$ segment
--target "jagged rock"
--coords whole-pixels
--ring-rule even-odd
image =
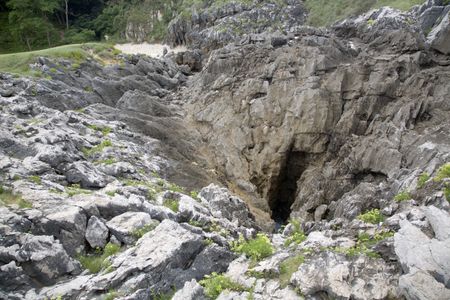
[[[136,239],[133,235],[136,230],[140,229],[145,226],[155,226],[155,228],[159,221],[152,220],[149,214],[142,212],[127,212],[122,214],[115,217],[106,223],[107,226],[111,232],[117,238],[122,242],[126,244],[132,244]]]
[[[164,220],[157,228],[145,235],[137,242],[136,246],[118,255],[112,262],[113,271],[109,273],[98,275],[88,282],[85,289],[91,293],[98,291],[106,291],[112,288],[117,288],[119,292],[122,290],[126,291],[130,289],[143,288],[147,288],[147,295],[151,290],[155,293],[164,293],[169,291],[172,287],[181,288],[184,284],[184,282],[192,279],[191,270],[185,266],[204,248],[203,238],[199,235],[191,232],[185,229],[175,222],[168,220]],[[199,274],[200,278],[205,275],[215,271],[215,266],[211,266],[207,273]]]
[[[190,280],[192,281],[188,281],[184,284],[183,288],[178,291],[173,295],[172,300],[205,300],[207,299],[205,295],[204,294],[203,287],[199,285],[195,279]]]
[[[88,163],[84,162],[75,162],[67,167],[67,171],[65,173],[68,183],[81,184],[81,187],[88,188],[100,188],[105,187],[109,180],[105,175],[99,172]]]
[[[39,218],[34,222],[39,233],[44,234],[52,234],[60,240],[65,249],[70,255],[74,255],[79,252],[84,250],[86,226],[87,222],[87,218],[82,209],[74,206],[61,206],[57,208],[49,210],[47,214],[41,218]]]
[[[72,274],[77,274],[80,270],[80,264],[69,257],[61,244],[51,236],[40,236],[24,235],[20,237],[20,249],[18,252],[18,261],[26,274],[41,284],[46,285],[53,284],[60,276]]]
[[[433,211],[445,219],[439,221],[433,216],[430,220],[431,227],[435,230],[437,239],[431,239],[418,228],[406,220],[400,222],[401,229],[395,234],[394,241],[395,251],[406,275],[402,276],[407,276],[403,282],[406,289],[401,291],[406,295],[417,295],[415,297],[422,295],[434,296],[426,291],[429,285],[423,283],[430,281],[431,277],[425,276],[429,273],[436,282],[432,285],[437,286],[441,284],[447,286],[450,284],[450,259],[449,255],[450,245],[450,240],[447,233],[443,233],[437,226],[448,223],[450,218],[448,214],[441,212],[436,208],[429,208],[428,214]],[[419,271],[425,274],[415,274]],[[420,280],[415,283],[414,279]],[[412,289],[408,290],[411,285]]]
[[[92,248],[98,248],[96,247],[102,248],[106,245],[109,232],[108,227],[99,219],[95,216],[91,216],[87,224],[86,233],[85,235],[86,239]]]
[[[233,196],[228,193],[227,189],[221,188],[216,185],[212,184],[207,187],[203,188],[199,194],[199,196],[205,200],[213,216],[217,218],[225,218],[230,221],[238,225],[245,226],[251,226],[253,221],[247,207],[243,201],[238,198]]]
[[[32,279],[25,273],[21,267],[17,265],[15,261],[11,261],[8,263],[0,266],[0,289],[5,292],[20,291],[33,286],[34,284]]]
[[[450,15],[449,17],[450,9],[450,5],[448,9],[444,9],[443,17],[441,23],[432,30],[428,36],[427,41],[433,49],[437,50],[444,54],[450,54]]]
[[[139,91],[127,91],[120,99],[115,106],[120,109],[126,109],[141,113],[157,116],[164,117],[170,116],[171,114],[170,110],[166,106],[161,103],[159,98],[154,96],[150,96],[146,94]]]
[[[395,269],[386,266],[382,260],[360,256],[353,260],[347,260],[344,255],[330,252],[324,252],[302,264],[297,271],[291,276],[291,283],[295,286],[299,288],[303,295],[313,297],[325,292],[329,297],[346,299],[350,298],[357,299],[384,299],[391,295],[396,295],[396,291],[393,287],[393,283],[397,281],[395,274]]]
[[[448,299],[450,296],[450,289],[446,288],[445,285],[435,280],[433,276],[427,272],[416,270],[400,277],[399,280],[399,288],[403,291],[403,295],[408,299],[415,300],[429,300]]]

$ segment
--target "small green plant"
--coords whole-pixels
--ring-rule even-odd
[[[287,247],[294,243],[297,244],[299,244],[303,242],[306,238],[306,236],[302,230],[300,222],[296,220],[291,220],[290,222],[294,228],[293,232],[290,235],[286,240],[284,245]]]
[[[230,278],[224,275],[213,272],[212,274],[206,275],[204,279],[200,280],[199,284],[204,287],[206,295],[211,299],[215,299],[225,290],[240,292],[249,291],[244,286],[234,281]]]
[[[400,202],[410,200],[412,198],[411,194],[407,191],[403,191],[399,193],[394,197],[394,199],[395,201]]]
[[[203,242],[205,246],[209,246],[215,243],[214,242],[211,238],[205,238],[207,239],[203,240]]]
[[[84,155],[88,157],[93,155],[93,154],[102,152],[105,148],[114,146],[110,140],[105,140],[100,143],[100,144],[89,149],[87,148],[83,148],[82,151]]]
[[[119,296],[119,294],[114,290],[110,289],[108,293],[105,296],[104,300],[113,300]]]
[[[434,179],[437,182],[439,182],[443,180],[443,179],[450,178],[450,162],[449,162],[440,167],[436,176]]]
[[[430,175],[426,172],[422,173],[418,178],[418,188],[420,189],[424,187],[426,183],[430,178]]]
[[[111,197],[114,197],[116,193],[116,191],[114,190],[112,191],[107,191],[106,194],[107,195]]]
[[[71,185],[66,187],[66,193],[67,193],[69,197],[71,197],[75,195],[82,194],[90,194],[92,193],[90,190],[82,189],[80,185],[81,184],[73,184]]]
[[[21,195],[13,193],[12,191],[0,186],[0,205],[9,206],[13,205],[17,205],[20,209],[32,208],[32,204],[29,202],[23,199]]]
[[[370,19],[367,21],[368,26],[373,26],[376,22],[376,20]]]
[[[148,232],[149,232],[156,228],[157,225],[154,223],[150,223],[152,224],[148,224],[138,229],[137,229],[132,232],[132,236],[137,239],[139,239],[145,234]]]
[[[446,185],[443,191],[446,199],[449,203],[450,201],[450,185]]]
[[[192,226],[199,227],[203,227],[203,224],[201,222],[194,220],[189,220],[188,224],[190,224]]]
[[[197,201],[200,201],[199,197],[199,193],[196,191],[194,190],[189,193],[190,197]]]
[[[32,175],[34,176],[30,176],[30,180],[36,184],[39,185],[43,182],[42,181],[40,177],[36,175]]]
[[[163,204],[166,207],[170,209],[174,212],[177,213],[179,210],[179,201],[174,199],[164,199]]]
[[[293,273],[297,271],[299,267],[304,261],[305,257],[301,254],[292,257],[290,257],[284,261],[280,264],[280,276],[279,278],[281,287],[284,288],[288,285],[291,277]]]
[[[360,214],[357,218],[362,221],[366,223],[377,224],[384,221],[384,218],[379,209],[373,209],[366,212],[367,213]]]
[[[258,233],[255,239],[245,240],[241,235],[238,241],[233,242],[231,246],[232,250],[237,253],[244,254],[249,257],[254,261],[258,261],[271,255],[272,255],[274,250],[269,238],[264,233]]]
[[[184,189],[183,188],[179,186],[174,183],[169,183],[168,188],[170,191],[175,192],[183,193],[184,191]]]
[[[114,158],[106,158],[108,159],[100,160],[96,161],[95,164],[100,164],[111,165],[117,162]]]
[[[113,129],[107,126],[99,126],[95,125],[91,124],[93,125],[87,125],[87,127],[95,131],[101,132],[103,136],[107,136],[112,130]],[[90,91],[92,91],[91,89]]]
[[[107,262],[107,258],[119,252],[120,250],[120,246],[112,243],[108,243],[103,250],[97,249],[95,254],[91,255],[82,256],[78,256],[78,259],[83,267],[83,268],[87,269],[92,273],[98,273],[103,269],[107,269],[110,265],[108,260]]]
[[[344,254],[350,257],[353,257],[359,255],[365,255],[372,258],[378,258],[381,256],[370,248],[378,243],[383,240],[393,236],[395,232],[389,231],[385,232],[377,232],[372,236],[365,232],[358,235],[357,241],[355,246],[350,248],[336,247],[332,249],[333,251]]]

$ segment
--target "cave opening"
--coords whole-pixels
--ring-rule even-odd
[[[287,153],[280,170],[279,174],[273,181],[268,195],[269,197],[268,201],[271,212],[272,219],[276,222],[277,226],[280,226],[287,223],[291,213],[291,207],[294,202],[299,189],[296,182],[298,181],[309,164],[311,159],[311,154],[305,152],[295,151],[291,148]]]

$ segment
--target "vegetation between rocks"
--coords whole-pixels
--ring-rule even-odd
[[[249,289],[238,283],[234,281],[230,278],[224,275],[213,272],[213,273],[204,277],[204,279],[200,280],[199,284],[203,286],[206,294],[210,299],[216,299],[222,292],[226,290],[240,292],[248,291]]]
[[[357,218],[365,223],[378,224],[384,221],[384,218],[379,209],[372,209],[358,216]]]
[[[112,243],[108,243],[104,249],[96,249],[95,254],[83,256],[83,255],[78,256],[78,259],[83,267],[88,270],[92,273],[97,273],[104,269],[109,268],[110,264],[107,258],[119,252],[120,250],[120,246]]]
[[[244,254],[250,258],[254,261],[258,261],[269,256],[273,254],[274,249],[272,245],[268,236],[262,233],[258,233],[255,239],[245,240],[243,236],[239,237],[238,241],[234,241],[231,246],[233,251],[237,253]]]
[[[15,205],[22,209],[28,208],[32,208],[32,204],[28,201],[24,200],[20,194],[17,194],[6,188],[0,185],[0,205],[8,206]]]

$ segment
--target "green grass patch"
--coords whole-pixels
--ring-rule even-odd
[[[32,208],[32,204],[29,202],[23,199],[21,195],[13,193],[12,191],[1,186],[0,187],[0,205],[7,206],[17,205],[20,209]]]
[[[433,179],[437,182],[439,182],[443,180],[443,179],[450,178],[450,163],[447,163],[440,167],[435,178]]]
[[[179,201],[174,199],[164,199],[163,201],[163,205],[168,208],[172,210],[173,212],[177,213],[179,210]]]
[[[107,136],[112,130],[113,129],[107,126],[99,126],[95,125],[91,124],[93,125],[87,125],[87,127],[95,131],[100,132],[101,132],[103,136]]]
[[[92,273],[99,273],[102,269],[106,269],[111,266],[106,259],[111,256],[119,252],[120,250],[120,246],[112,243],[108,243],[103,250],[101,249],[97,249],[95,254],[91,255],[82,256],[78,256],[78,259],[83,267],[88,270]]]
[[[298,254],[298,255],[291,257],[288,258],[280,264],[280,278],[279,276],[280,286],[283,288],[287,287],[291,278],[293,273],[297,271],[300,265],[304,262],[305,258],[302,254]]]
[[[111,46],[107,44],[95,43],[87,43],[85,44],[75,44],[28,52],[25,52],[0,55],[0,72],[4,72],[28,76],[37,76],[37,74],[30,69],[30,65],[35,62],[37,57],[61,58],[73,61],[79,64],[84,61],[89,57],[94,57],[103,50],[111,49]]]
[[[399,193],[394,197],[394,198],[395,201],[399,202],[406,201],[412,199],[412,198],[411,194],[407,191],[403,191]]]
[[[366,223],[377,224],[384,221],[384,218],[379,209],[373,209],[359,215],[357,218],[362,221]]]
[[[443,191],[445,197],[448,202],[450,202],[450,185],[446,185],[446,186]]]
[[[206,277],[198,282],[203,286],[206,294],[210,299],[216,299],[222,292],[226,290],[240,292],[248,291],[249,289],[238,283],[234,281],[230,278],[222,274],[218,274],[214,272],[212,274],[204,276]]]
[[[36,184],[39,185],[43,182],[42,181],[40,177],[40,176],[37,175],[33,175],[32,177],[31,175],[29,179]]]
[[[426,184],[426,182],[430,179],[430,175],[426,172],[422,173],[418,178],[418,181],[417,185],[419,189],[423,188]]]
[[[139,239],[145,234],[151,231],[156,228],[157,224],[153,223],[149,224],[148,224],[140,228],[135,230],[131,233],[134,238]]]
[[[88,157],[94,155],[94,154],[103,152],[104,149],[108,147],[112,147],[113,145],[111,141],[109,140],[105,140],[100,143],[100,144],[89,149],[87,148],[83,148],[82,151],[84,155]]]
[[[286,240],[284,245],[287,247],[294,243],[294,244],[298,244],[297,245],[303,242],[306,238],[306,236],[302,230],[300,222],[295,220],[291,220],[290,222],[294,228],[293,232],[290,235]]]
[[[238,241],[234,241],[231,246],[232,250],[237,253],[244,254],[248,257],[255,261],[259,261],[273,254],[274,249],[267,235],[260,233],[258,233],[255,239],[245,240],[241,235]]]
[[[89,194],[93,193],[89,190],[81,188],[80,184],[73,184],[71,185],[66,187],[66,192],[68,195],[70,197],[81,194]]]

